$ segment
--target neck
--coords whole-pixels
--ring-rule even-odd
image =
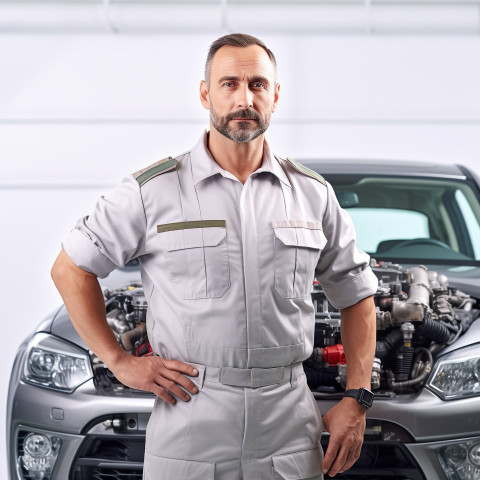
[[[249,142],[245,143],[238,143],[229,139],[220,133],[210,124],[210,130],[207,146],[213,158],[220,167],[234,175],[240,182],[244,183],[250,175],[262,165],[263,155],[264,134]]]

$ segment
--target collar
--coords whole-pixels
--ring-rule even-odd
[[[216,163],[207,147],[208,130],[205,131],[191,152],[192,173],[194,185],[196,185],[207,178],[216,174],[220,174],[225,177],[237,180],[231,173],[223,169]],[[261,166],[253,173],[269,172],[276,176],[278,179],[291,188],[289,180],[278,159],[272,153],[266,139],[264,145],[264,155]]]
[[[256,173],[264,171],[269,172],[276,176],[279,180],[287,186],[291,188],[290,182],[286,174],[281,165],[280,161],[277,157],[273,155],[269,146],[266,140],[264,142],[264,155],[261,167],[254,173]]]

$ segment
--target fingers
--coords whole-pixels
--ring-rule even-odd
[[[171,396],[173,395],[178,398],[186,402],[190,401],[190,395],[179,387],[176,383],[161,377],[156,381],[156,385],[164,390],[168,391],[167,393]]]
[[[362,443],[355,442],[355,444],[346,445],[342,445],[334,441],[333,442],[331,437],[322,465],[322,471],[325,475],[327,472],[330,477],[334,476],[338,473],[342,473],[350,468],[360,456],[361,448]]]
[[[352,467],[358,459],[360,455],[361,449],[361,444],[359,448],[355,448],[354,446],[350,447],[346,460],[343,466],[340,468],[339,473],[342,473]]]
[[[331,476],[335,475],[339,470],[335,471],[332,467],[337,456],[339,452],[340,445],[336,442],[330,437],[329,443],[322,463],[322,473],[326,474],[327,472]]]
[[[165,378],[181,386],[191,393],[194,394],[198,393],[198,389],[196,385],[189,379],[183,375],[180,371],[188,375],[193,376],[198,375],[198,371],[193,367],[182,362],[165,360],[162,360],[163,366],[167,368],[160,368],[160,376]],[[168,386],[163,384],[163,382],[159,382],[164,386],[170,390]]]
[[[190,376],[197,376],[199,371],[192,366],[180,361],[176,360],[172,360],[162,359],[163,364],[168,368],[168,369],[177,371]]]
[[[191,366],[182,362],[174,360],[168,360],[158,357],[149,357],[153,360],[152,371],[152,382],[149,389],[160,398],[170,404],[175,405],[177,398],[187,402],[192,398],[187,392],[194,394],[198,393],[198,387],[188,378],[184,374],[192,376],[198,375],[198,370]]]
[[[165,389],[155,384],[155,385],[152,386],[151,391],[156,395],[167,403],[174,405],[176,404],[176,399]]]

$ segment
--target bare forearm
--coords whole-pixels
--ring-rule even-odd
[[[356,304],[341,311],[341,329],[342,343],[344,348],[347,365],[347,389],[356,389],[362,387],[371,389],[371,373],[375,351],[376,339],[376,318],[373,297],[369,297],[362,300]]]
[[[109,367],[115,365],[124,354],[106,320],[105,305],[102,292],[96,276],[83,270],[75,265],[69,258],[63,249],[57,258],[51,272],[53,280],[63,299],[73,325],[88,347]]]
[[[373,297],[369,297],[348,308],[341,310],[341,334],[347,365],[347,389],[370,388],[372,367],[375,349],[376,335],[376,318]],[[338,404],[333,407],[324,415],[323,419],[326,430],[330,433],[330,440],[322,465],[322,471],[332,476],[349,469],[359,457],[363,440],[365,425],[366,409],[351,397],[344,397]]]

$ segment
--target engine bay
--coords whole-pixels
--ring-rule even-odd
[[[413,393],[419,391],[425,383],[433,367],[435,356],[442,348],[455,342],[479,316],[477,300],[455,288],[449,286],[447,277],[421,265],[409,268],[388,262],[377,263],[372,259],[372,269],[380,282],[375,296],[377,341],[371,379],[371,388],[376,396],[392,396],[398,393]],[[312,391],[325,394],[341,392],[345,389],[347,377],[347,364],[341,338],[341,323],[340,312],[332,307],[320,286],[315,282],[312,294],[316,312],[315,341],[313,355],[303,363],[308,383]]]
[[[376,310],[376,347],[371,379],[371,388],[376,396],[393,396],[397,394],[417,392],[423,387],[433,367],[436,355],[442,348],[455,342],[480,315],[478,300],[449,285],[447,277],[421,265],[408,268],[404,266],[388,262],[378,263],[372,259],[372,269],[380,282],[374,298]],[[345,390],[347,375],[347,363],[341,339],[341,313],[331,305],[319,284],[315,280],[312,291],[312,298],[315,309],[315,334],[313,354],[303,363],[309,387],[317,396],[340,394]],[[112,291],[104,289],[107,321],[124,351],[136,356],[153,355],[152,349],[149,343],[146,326],[147,302],[141,284],[131,284]],[[136,392],[119,382],[108,368],[90,351],[96,388],[111,393]]]

